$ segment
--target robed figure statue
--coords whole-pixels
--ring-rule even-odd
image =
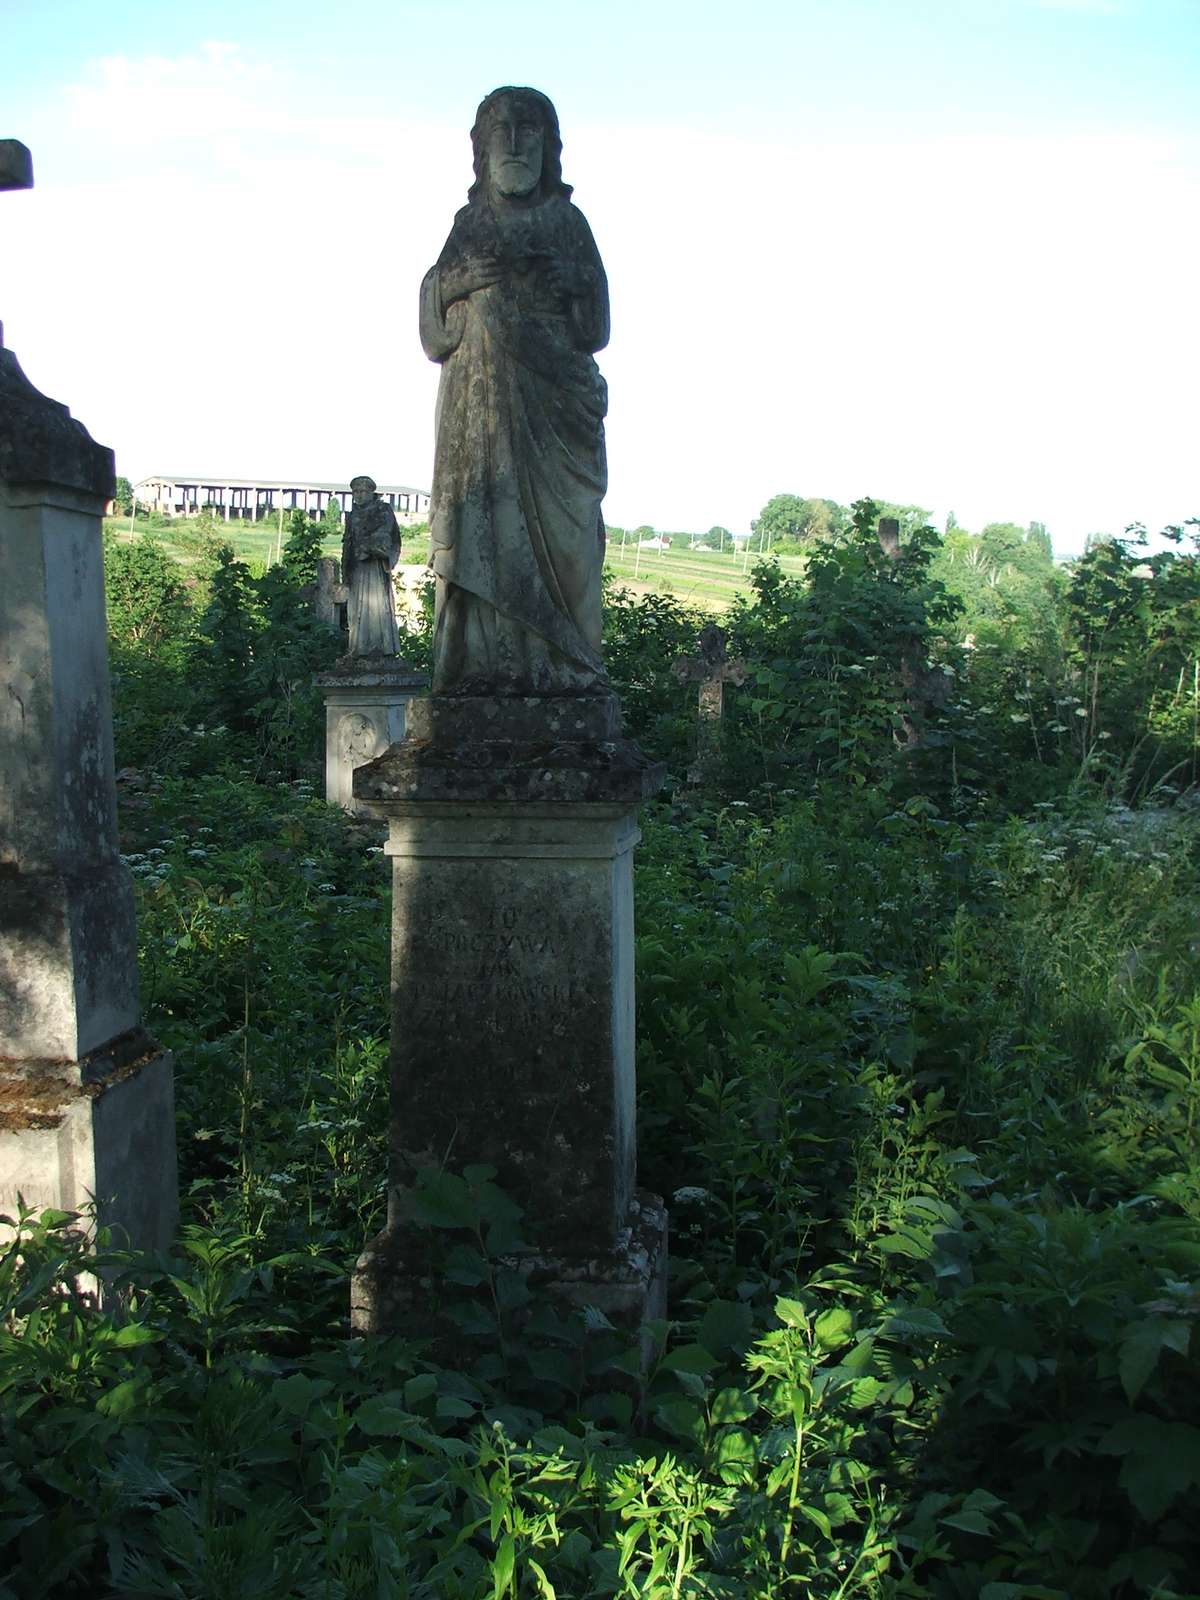
[[[392,575],[400,553],[400,534],[393,509],[378,496],[374,480],[364,475],[350,480],[353,502],[345,521],[342,552],[342,581],[347,590],[348,656],[355,657],[396,656],[399,646]]]
[[[483,694],[578,693],[607,688],[600,654],[604,539],[601,505],[607,479],[603,424],[608,393],[592,356],[609,338],[607,279],[589,228],[561,177],[558,119],[550,100],[534,89],[504,87],[485,97],[472,130],[475,180],[437,262],[421,284],[420,332],[426,355],[441,364],[431,516],[431,562],[436,578],[433,691]]]

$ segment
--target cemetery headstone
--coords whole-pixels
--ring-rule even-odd
[[[76,1211],[95,1201],[97,1222],[136,1248],[164,1248],[173,1236],[178,1210],[172,1064],[139,1024],[133,886],[119,853],[102,554],[102,515],[114,488],[113,452],[95,443],[64,406],[34,389],[11,351],[0,347],[0,1213],[13,1216],[19,1196],[30,1206]],[[0,142],[0,188],[27,186],[32,181],[28,151],[11,140]]]
[[[313,610],[317,620],[334,629],[340,628],[340,608],[344,607],[348,598],[348,591],[340,581],[339,562],[334,557],[320,557],[317,562],[317,569],[312,598]]]
[[[355,772],[354,792],[388,817],[393,881],[391,1143],[388,1227],[367,1245],[354,1275],[351,1316],[358,1331],[387,1331],[420,1322],[426,1264],[409,1209],[422,1167],[484,1165],[523,1207],[532,1247],[519,1266],[551,1292],[636,1326],[665,1309],[666,1215],[660,1199],[636,1188],[632,854],[638,839],[637,806],[660,786],[664,773],[625,738],[600,654],[605,387],[592,355],[608,341],[608,292],[599,253],[561,175],[557,114],[538,91],[505,87],[482,101],[472,133],[476,181],[421,292],[421,335],[428,356],[442,365],[431,520],[435,598],[433,693],[409,705],[407,738]]]
[[[349,647],[332,671],[314,675],[314,682],[321,690],[326,704],[326,800],[354,814],[370,813],[371,807],[353,796],[353,770],[404,737],[407,705],[412,696],[428,685],[428,679],[399,657],[392,574],[400,553],[400,535],[394,512],[377,494],[375,481],[364,475],[350,480],[353,502],[344,526],[341,583],[336,578],[337,563],[326,557],[319,562],[315,601],[318,616],[338,626],[337,607],[346,605]]]
[[[900,731],[896,742],[910,753],[925,745],[930,722],[947,703],[952,685],[951,675],[939,665],[930,666],[921,653],[909,650],[902,658],[899,677],[907,701],[899,714]],[[902,558],[899,520],[891,517],[883,517],[878,522],[876,534],[880,548],[889,563],[895,566]]]
[[[718,749],[724,706],[724,691],[726,683],[739,686],[747,680],[748,670],[745,661],[727,659],[727,633],[711,621],[700,631],[698,656],[677,658],[673,665],[676,675],[683,681],[696,683],[698,687],[698,724],[695,759],[688,772],[689,782],[702,782],[705,770]]]

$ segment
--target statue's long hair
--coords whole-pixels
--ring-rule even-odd
[[[563,181],[561,170],[561,139],[556,111],[548,97],[531,87],[502,86],[489,93],[479,105],[471,132],[475,180],[468,193],[468,203],[486,199],[488,184],[488,161],[485,135],[490,113],[498,101],[506,97],[516,98],[538,114],[543,126],[543,153],[539,195],[543,199],[558,195],[565,199],[570,197],[572,187]]]

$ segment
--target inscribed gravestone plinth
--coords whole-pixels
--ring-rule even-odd
[[[600,657],[605,388],[592,356],[608,339],[607,289],[597,248],[561,177],[557,119],[549,100],[531,89],[502,89],[482,102],[472,134],[477,180],[421,293],[421,334],[428,356],[442,364],[431,522],[432,562],[436,578],[433,694],[409,705],[407,738],[355,773],[354,794],[388,816],[393,880],[392,1122],[388,1228],[367,1246],[354,1276],[352,1317],[359,1331],[384,1331],[421,1317],[420,1253],[406,1224],[406,1197],[421,1166],[487,1164],[524,1208],[534,1253],[521,1262],[532,1278],[632,1325],[664,1311],[667,1220],[659,1199],[636,1190],[632,866],[637,806],[660,786],[663,772],[620,735],[620,714]]]
[[[94,443],[80,423],[29,384],[13,354],[0,347],[0,1212],[13,1213],[19,1193],[29,1205],[75,1210],[95,1199],[98,1220],[141,1249],[164,1246],[173,1234],[178,1204],[171,1064],[139,1026],[132,886],[118,852],[100,520],[114,483],[112,452]],[[0,172],[10,170],[0,149]]]

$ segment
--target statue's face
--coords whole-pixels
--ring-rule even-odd
[[[486,136],[489,180],[495,191],[504,198],[524,198],[537,190],[542,174],[544,130],[540,119],[518,101],[507,98],[496,105],[489,120]]]
[[[357,507],[361,507],[369,502],[372,497],[372,491],[364,485],[359,485],[352,488],[352,494],[353,502]]]

